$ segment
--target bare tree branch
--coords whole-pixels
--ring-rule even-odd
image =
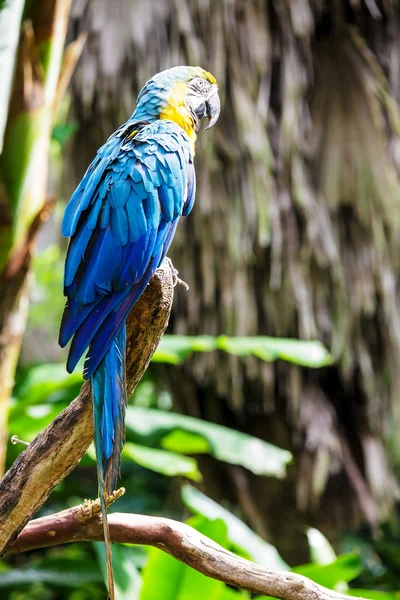
[[[80,394],[21,454],[0,482],[0,556],[4,553],[23,528],[46,500],[56,485],[66,477],[78,463],[93,439],[92,406],[88,382],[82,386]],[[157,270],[150,283],[130,314],[127,324],[127,390],[131,393],[143,375],[155,350],[167,326],[173,299],[173,285],[171,268],[168,263],[164,263],[161,269]]]
[[[251,562],[235,555],[187,525],[170,519],[133,514],[114,513],[109,515],[110,536],[113,542],[147,545],[156,547],[207,576],[256,594],[268,595],[285,600],[349,600],[351,597],[327,589],[298,574],[268,568]],[[39,548],[47,547],[69,542],[103,540],[99,501],[86,501],[84,504],[55,514],[31,521],[20,534],[9,552],[17,553]]]
[[[53,489],[77,465],[93,438],[92,407],[88,384],[84,383],[80,394],[28,447],[18,458],[0,483],[0,553],[14,553],[76,541],[103,540],[99,501],[87,501],[83,505],[32,521],[24,528],[33,515],[45,501]],[[130,514],[115,513],[108,516],[112,541],[155,546],[207,576],[253,593],[269,595],[286,600],[346,600],[350,597],[329,590],[298,574],[270,569],[243,559],[226,550],[187,525],[169,519]],[[169,264],[159,269],[129,317],[127,329],[127,387],[130,394],[142,376],[167,326],[173,298],[172,274]],[[117,499],[124,490],[117,490],[112,500]]]

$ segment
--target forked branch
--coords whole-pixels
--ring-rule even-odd
[[[285,600],[350,600],[351,597],[327,589],[298,574],[268,568],[243,559],[228,551],[187,525],[170,519],[133,514],[113,513],[108,517],[112,541],[153,546],[167,553],[205,575],[253,593],[271,596]],[[18,537],[10,552],[14,553],[76,541],[102,540],[103,533],[101,521],[99,503],[88,501],[82,505],[39,519],[31,521]]]
[[[92,407],[88,385],[84,383],[80,394],[21,454],[0,483],[0,554],[20,552],[74,541],[101,540],[103,533],[98,502],[92,502],[36,520],[29,521],[46,500],[55,486],[67,476],[79,462],[93,438]],[[271,569],[248,561],[233,554],[185,524],[163,518],[129,514],[114,513],[109,516],[111,539],[115,542],[126,542],[154,546],[208,576],[253,593],[277,597],[286,600],[350,600],[350,597],[327,589],[298,574]],[[170,266],[166,263],[157,272],[129,317],[127,327],[127,387],[130,394],[141,378],[167,326],[173,299],[173,284]]]

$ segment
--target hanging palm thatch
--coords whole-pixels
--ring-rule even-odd
[[[384,448],[392,448],[392,464],[400,454],[395,432],[400,423],[400,305],[397,301],[400,251],[399,114],[400,11],[396,1],[252,0],[174,0],[138,0],[134,2],[98,0],[94,3],[76,2],[72,30],[89,30],[88,44],[74,80],[74,109],[81,126],[71,156],[77,180],[106,136],[133,111],[137,90],[152,73],[177,64],[200,64],[215,73],[220,85],[223,111],[216,131],[201,137],[197,153],[198,195],[194,212],[178,232],[171,256],[191,291],[179,291],[172,324],[174,332],[191,334],[270,335],[320,339],[332,349],[338,364],[329,370],[312,371],[281,364],[275,365],[223,355],[197,355],[185,367],[170,374],[178,403],[184,411],[233,424],[293,450],[298,458],[286,484],[254,481],[237,472],[223,473],[254,529],[273,536],[279,545],[291,527],[290,544],[304,519],[318,524],[320,515],[331,532],[361,516],[373,526],[388,513],[399,492]],[[287,525],[273,525],[277,508],[287,512]],[[207,483],[217,496],[222,484],[213,479],[214,465]]]

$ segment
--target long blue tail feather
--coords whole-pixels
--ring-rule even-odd
[[[126,346],[126,328],[124,324],[120,329],[103,359],[91,378],[91,386],[93,399],[94,435],[96,449],[98,482],[103,524],[104,538],[106,549],[107,572],[109,595],[113,597],[114,584],[113,577],[111,544],[107,516],[107,497],[113,493],[120,470],[121,455],[125,434],[124,426],[126,405],[125,356]]]

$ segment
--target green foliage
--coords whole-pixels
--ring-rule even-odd
[[[238,356],[246,356],[253,355],[265,361],[269,362],[280,359],[307,367],[318,368],[332,364],[333,358],[320,342],[273,338],[264,336],[231,338],[222,335],[217,337],[207,336],[199,336],[195,337],[175,335],[165,335],[162,340],[153,358],[154,361],[178,364],[190,357],[193,352],[207,352],[219,350]]]
[[[208,598],[219,600],[251,600],[247,592],[232,589],[222,583],[206,577],[157,549],[147,549],[145,554],[139,553],[135,547],[127,545],[113,545],[117,600],[201,600]],[[18,591],[18,600],[27,600],[33,598],[83,600],[102,596],[104,592],[104,548],[102,543],[96,543],[92,545],[95,554],[90,552],[90,545],[77,545],[47,551],[44,558],[33,558],[13,569],[4,563],[0,573],[0,589]],[[225,548],[253,561],[280,569],[290,569],[274,547],[256,534],[236,516],[191,486],[185,485],[182,489],[182,500],[193,515],[187,523]],[[351,553],[336,558],[330,545],[321,533],[311,529],[307,531],[313,563],[294,568],[295,572],[301,573],[332,589],[342,588],[348,582],[359,576],[363,568],[362,561],[357,554]],[[42,407],[41,386],[53,396],[53,404],[57,405],[57,369],[48,369],[47,374],[50,378],[46,383],[46,369],[35,368],[32,373],[26,373],[19,383],[17,389],[21,395],[21,406],[29,407],[29,393],[32,393],[32,408]],[[178,463],[173,467],[168,467],[169,452],[141,447],[128,442],[126,446],[126,457],[164,474],[184,474]],[[395,594],[390,592],[356,589],[351,593],[369,597],[373,600],[395,600]],[[189,458],[184,456],[178,456],[176,461]],[[23,413],[14,412],[15,419]],[[37,420],[38,416],[33,413],[32,420]],[[196,465],[193,473],[199,473]]]
[[[353,588],[354,589],[345,590],[347,594],[352,596],[359,597],[368,598],[372,600],[399,600],[400,596],[400,592],[395,592],[393,593],[385,591],[377,590],[373,590]]]
[[[42,364],[23,371],[20,375],[14,390],[14,395],[9,414],[9,430],[12,435],[17,435],[21,440],[32,441],[36,435],[54,419],[57,415],[79,392],[82,382],[82,375],[78,374],[67,375],[64,365],[54,364]]]
[[[57,402],[63,402],[68,403],[80,389],[82,382],[82,375],[79,373],[68,374],[65,369],[65,365],[54,363],[36,365],[23,371],[19,378],[14,391],[14,395],[17,401],[14,409],[14,413],[21,412],[27,405],[47,404]]]
[[[229,538],[233,546],[235,551],[246,558],[263,565],[278,569],[288,569],[289,567],[280,556],[275,547],[270,544],[261,538],[256,534],[244,523],[240,519],[196,489],[186,484],[182,490],[182,498],[185,505],[194,513],[210,519],[221,519],[226,525]]]
[[[197,481],[202,477],[197,462],[190,454],[209,454],[223,461],[244,466],[261,475],[280,477],[291,457],[290,453],[233,430],[174,413],[130,405],[127,412],[127,429],[128,439],[124,452],[122,484],[135,493],[127,494],[118,504],[117,510],[148,512],[158,494],[168,494],[168,487],[159,486],[160,477],[166,481],[178,475]],[[11,569],[8,560],[0,571],[0,588],[18,593],[18,600],[27,600],[31,598],[83,600],[102,596],[104,589],[102,570],[104,565],[102,544],[79,545],[46,551],[44,556],[29,558]],[[206,597],[222,600],[249,600],[249,595],[207,578],[158,550],[151,549],[139,554],[137,548],[125,545],[114,545],[117,600],[170,600],[201,600]],[[43,364],[20,371],[10,414],[10,432],[29,441],[78,393],[82,380],[80,374],[67,375],[62,364]],[[226,548],[253,561],[280,569],[290,569],[273,545],[260,538],[238,517],[190,485],[183,485],[182,490],[183,505],[194,515],[188,523]],[[330,544],[319,531],[309,528],[307,532],[312,563],[292,569],[332,589],[347,590],[349,583],[355,579],[358,587],[348,592],[377,600],[393,600],[397,598],[387,583],[376,590],[360,589],[367,567],[362,553],[349,552],[337,558]],[[59,510],[96,494],[96,482],[93,462],[85,458],[75,472],[58,487],[47,510]],[[151,403],[155,390],[149,378],[137,390],[138,402]],[[386,539],[385,551],[396,559],[398,545]],[[179,518],[183,511],[175,504],[173,516]],[[91,487],[87,487],[89,464],[91,468]],[[359,548],[359,541],[353,540],[350,550]],[[368,584],[373,588],[375,580],[369,575]]]
[[[151,371],[138,387],[127,411],[127,439],[122,466],[122,482],[129,492],[117,503],[116,511],[165,513],[181,520],[185,510],[193,514],[188,523],[227,549],[258,563],[286,570],[290,568],[272,544],[259,537],[240,518],[190,485],[181,487],[181,505],[178,500],[176,476],[199,482],[202,476],[195,456],[205,453],[221,461],[244,467],[261,476],[282,477],[292,458],[290,452],[226,427],[156,408],[171,405],[171,399],[158,394]],[[87,600],[105,596],[103,543],[73,545],[44,551],[28,557],[14,557],[3,561],[0,571],[0,586],[12,600],[52,599]],[[142,550],[130,545],[113,545],[117,600],[156,600],[250,600],[250,595],[203,576],[157,549]],[[81,373],[66,375],[64,363],[43,363],[20,370],[10,413],[10,433],[29,441],[78,394],[82,381]],[[285,359],[309,366],[328,365],[331,359],[319,344],[267,338],[185,337],[166,336],[155,360],[177,363],[188,358],[192,352],[221,350],[242,356],[254,355],[263,360]],[[320,532],[311,528],[307,530],[312,562],[294,569],[332,588],[346,589],[355,577],[357,586],[352,593],[378,600],[395,600],[387,582],[377,590],[362,590],[367,565],[361,555],[352,550],[359,548],[355,543],[345,555],[337,557],[329,543]],[[53,332],[60,318],[63,302],[61,294],[62,261],[58,247],[54,246],[38,255],[34,263],[37,303],[32,306],[30,317],[31,330],[43,332],[46,323]],[[63,509],[97,493],[93,448],[72,475],[57,487],[46,507],[47,512]],[[22,448],[17,446],[10,453],[11,461]],[[375,580],[370,576],[368,583],[372,589]]]
[[[29,327],[36,330],[44,326],[50,330],[53,337],[59,326],[60,321],[65,302],[65,299],[62,293],[63,263],[64,257],[62,256],[60,247],[56,244],[52,244],[45,249],[34,256],[32,263],[32,268],[34,276],[34,291],[32,301],[29,312]]]
[[[361,573],[363,568],[360,556],[353,553],[340,556],[333,562],[327,565],[313,563],[292,568],[294,572],[301,574],[330,589],[335,589],[342,584],[353,580]]]
[[[363,565],[363,570],[362,582],[365,587],[376,587],[382,590],[387,590],[400,589],[400,541],[398,525],[395,520],[393,523],[386,523],[382,525],[382,532],[380,536],[373,536],[364,532],[358,534],[346,534],[343,539],[342,545],[344,552],[358,552],[361,558]]]
[[[130,458],[138,464],[144,467],[167,476],[175,476],[179,475],[184,476],[194,481],[200,481],[202,477],[197,464],[196,460],[176,453],[158,449],[150,448],[127,442],[123,450],[123,457]]]
[[[130,406],[127,411],[126,419],[127,435],[137,441],[146,440],[152,444],[159,443],[169,450],[182,453],[193,453],[195,447],[200,448],[201,452],[208,453],[222,461],[243,466],[256,474],[280,477],[284,475],[286,466],[292,458],[291,452],[276,447],[268,443],[243,433],[212,423],[191,417],[163,411]],[[183,431],[185,436],[176,435],[175,431]],[[207,443],[200,443],[201,438]]]
[[[251,597],[246,593],[229,589],[224,583],[211,579],[195,571],[189,567],[179,562],[157,549],[152,549],[149,553],[148,561],[143,571],[143,583],[140,600],[201,600],[205,599],[220,600],[238,600]],[[210,538],[228,550],[233,549],[228,534],[228,528],[225,522],[220,519],[210,520],[200,515],[189,520],[188,524],[206,536]]]
[[[0,71],[2,84],[0,88],[0,146],[2,150],[0,158],[0,176],[2,187],[3,204],[9,218],[4,222],[0,239],[0,272],[4,266],[11,252],[24,240],[30,226],[43,206],[46,190],[48,160],[47,143],[50,139],[56,106],[56,90],[61,67],[65,41],[65,32],[61,22],[56,28],[51,21],[57,18],[57,7],[43,6],[44,19],[39,27],[36,22],[29,21],[33,3],[22,0],[8,0],[0,13],[0,39],[4,45],[0,50]],[[22,17],[34,27],[30,33],[20,37]],[[17,48],[19,39],[24,45],[24,52],[18,52]],[[11,90],[13,80],[16,93],[12,95]],[[11,100],[10,110],[8,110],[10,96]],[[28,9],[22,16],[24,7]],[[19,63],[16,69],[17,58]],[[40,33],[35,29],[40,28]]]
[[[62,123],[58,121],[54,126],[52,133],[52,140],[56,141],[59,146],[61,147],[77,132],[78,126],[76,122],[67,121]]]

